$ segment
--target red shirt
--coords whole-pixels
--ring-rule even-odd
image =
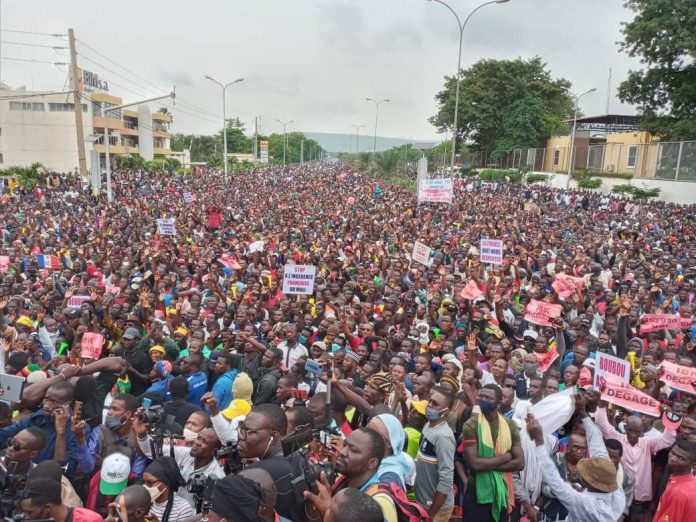
[[[696,512],[696,477],[690,474],[685,475],[672,475],[669,480],[665,491],[660,500],[653,522],[683,522],[692,521]]]

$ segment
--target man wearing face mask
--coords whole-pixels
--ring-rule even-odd
[[[437,385],[432,389],[425,415],[428,422],[423,428],[416,461],[416,473],[417,479],[414,487],[417,502],[424,506],[433,522],[448,522],[454,507],[453,489],[454,471],[455,438],[452,430],[447,423],[447,417],[453,405],[454,397],[448,389]]]
[[[480,390],[479,401],[480,414],[474,415],[465,422],[462,431],[462,442],[459,448],[464,454],[470,470],[463,505],[465,512],[474,520],[488,521],[493,520],[507,521],[515,501],[514,495],[509,494],[509,486],[512,482],[512,472],[523,470],[524,460],[518,429],[515,422],[506,418],[499,413],[499,406],[502,399],[502,391],[497,385],[487,384]]]
[[[79,458],[77,468],[81,473],[89,474],[96,468],[101,466],[103,458],[117,450],[128,454],[131,459],[131,470],[134,475],[141,476],[146,464],[146,459],[138,453],[131,450],[135,447],[135,437],[132,431],[134,415],[138,407],[138,399],[130,394],[122,394],[115,397],[110,405],[103,424],[98,426],[86,436],[85,431],[85,421],[81,421],[76,424],[74,430],[78,440],[78,452]]]
[[[150,494],[152,502],[150,514],[156,516],[158,520],[168,520],[172,522],[177,522],[187,517],[195,515],[195,510],[188,501],[177,494],[178,489],[185,486],[185,482],[174,459],[163,455],[148,466],[143,474],[144,485]]]

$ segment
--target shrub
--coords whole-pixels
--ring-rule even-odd
[[[612,188],[612,192],[614,193],[621,194],[628,194],[632,195],[635,187],[633,185],[627,184],[623,184],[621,185],[617,185]]]
[[[596,189],[600,188],[602,184],[602,180],[598,178],[592,178],[586,177],[578,180],[578,187],[585,189]]]
[[[545,182],[548,180],[548,176],[544,174],[528,174],[526,177],[526,181],[531,184],[534,183],[541,182]]]
[[[508,179],[512,182],[520,182],[522,178],[522,173],[518,171],[509,170],[501,169],[484,169],[479,172],[479,178],[486,181],[500,181]]]

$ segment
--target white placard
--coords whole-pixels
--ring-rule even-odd
[[[316,267],[312,265],[286,265],[284,269],[283,278],[283,294],[290,294],[311,295],[313,292],[316,271]]]
[[[414,244],[412,256],[412,260],[420,263],[424,265],[428,266],[428,262],[430,257],[431,252],[431,248],[424,244],[417,241]]]
[[[157,223],[158,231],[160,235],[168,235],[175,236],[176,234],[175,220],[172,217],[167,219],[157,219]]]
[[[503,241],[494,239],[480,239],[480,263],[488,263],[498,265],[503,263]]]
[[[438,179],[421,179],[418,188],[418,202],[452,203],[453,195],[453,184],[451,178],[442,178]]]
[[[600,389],[603,382],[603,375],[608,374],[618,377],[625,383],[629,383],[630,375],[630,362],[598,351],[596,353],[593,385]]]

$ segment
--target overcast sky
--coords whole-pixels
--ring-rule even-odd
[[[365,102],[365,97],[392,99],[380,109],[379,135],[427,140],[439,137],[427,119],[436,112],[434,96],[441,87],[444,75],[452,75],[456,68],[458,31],[454,17],[444,6],[424,0],[119,0],[2,0],[2,29],[65,33],[72,26],[78,39],[143,79],[122,69],[78,43],[80,65],[110,81],[110,92],[131,101],[153,96],[154,87],[141,79],[167,90],[175,84],[180,100],[173,109],[176,132],[212,133],[221,127],[221,89],[203,78],[206,73],[225,83],[244,76],[245,81],[228,89],[228,115],[238,115],[249,129],[255,116],[260,116],[263,133],[282,130],[275,119],[296,121],[289,129],[323,132],[351,132],[351,124],[366,124],[363,134],[374,132],[374,106]],[[486,6],[471,18],[464,35],[463,68],[482,58],[509,59],[539,55],[547,62],[553,76],[569,78],[576,93],[596,86],[597,92],[583,98],[582,108],[586,114],[605,113],[608,70],[614,68],[610,112],[631,113],[632,107],[619,104],[615,89],[631,67],[638,68],[640,64],[618,51],[621,22],[632,18],[621,0],[512,0],[506,4]],[[12,86],[24,85],[33,90],[63,90],[68,69],[48,64],[2,61],[2,81]],[[68,52],[2,43],[2,56],[52,61],[69,61]],[[50,45],[68,45],[57,38],[2,32],[2,41]],[[448,0],[463,19],[482,0]]]

